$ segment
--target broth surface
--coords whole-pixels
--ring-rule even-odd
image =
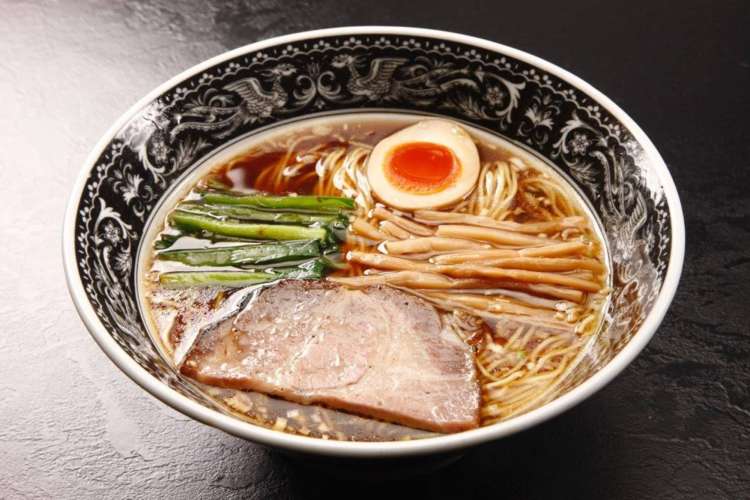
[[[372,147],[386,136],[423,117],[361,113],[297,122],[250,138],[206,162],[177,188],[155,219],[150,240],[169,244],[168,250],[230,248],[242,242],[227,238],[219,242],[212,235],[179,235],[165,222],[168,209],[201,198],[193,188],[227,190],[237,194],[262,192],[277,195],[337,195],[355,199],[356,207],[349,217],[346,238],[329,256],[345,265],[329,273],[327,278],[355,288],[382,278],[382,284],[414,295],[437,307],[443,322],[475,350],[477,373],[482,390],[481,425],[487,425],[536,408],[555,397],[555,390],[580,360],[597,333],[607,298],[607,257],[597,222],[584,202],[561,175],[521,149],[495,136],[465,126],[476,140],[483,167],[476,191],[456,206],[439,213],[410,214],[378,205],[357,176]],[[253,299],[274,282],[240,288],[210,287],[170,288],[160,283],[159,276],[194,269],[182,262],[155,258],[160,250],[144,249],[141,264],[141,299],[152,337],[168,360],[180,364],[204,328],[227,315],[236,314],[239,302]],[[238,417],[273,429],[327,439],[360,440],[396,440],[429,437],[431,432],[363,417],[317,405],[304,405],[254,392],[208,386],[193,382]],[[504,273],[533,281],[535,272],[563,276],[556,281],[581,285],[596,283],[598,291],[586,292],[566,285],[542,284],[509,278],[491,282],[449,274],[450,286],[461,286],[459,291],[423,280],[455,271],[455,266],[480,264],[491,261]],[[468,235],[473,228],[482,237],[497,231],[497,241],[482,240],[459,251],[415,251],[402,253],[383,250],[405,244],[448,244],[447,240],[472,242]],[[498,228],[447,223],[453,213],[496,221]],[[382,266],[372,259],[396,256],[395,266],[414,265],[426,272]],[[585,242],[585,256],[567,252],[564,245],[573,246]],[[536,242],[529,251],[502,238]],[[427,170],[419,169],[420,180],[434,181]],[[246,268],[202,266],[203,271]],[[584,222],[567,223],[578,216]],[[423,230],[431,232],[429,237],[418,233]],[[503,206],[502,194],[510,201]],[[458,231],[458,236],[441,234]],[[542,263],[536,255],[547,257]]]

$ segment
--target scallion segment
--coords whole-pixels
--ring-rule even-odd
[[[307,226],[316,224],[323,225],[337,223],[345,223],[345,218],[338,214],[323,214],[288,212],[268,211],[241,205],[214,205],[188,202],[180,204],[178,208],[183,211],[199,215],[205,215],[220,219],[233,219],[252,222],[303,225]]]
[[[315,259],[291,268],[274,269],[273,271],[182,271],[162,273],[159,277],[160,283],[164,286],[170,288],[205,287],[212,286],[220,287],[237,288],[266,283],[282,279],[321,279],[329,264],[326,259]]]
[[[221,220],[208,216],[195,214],[176,209],[168,218],[172,224],[181,230],[193,233],[207,232],[219,235],[240,238],[264,240],[325,240],[329,238],[328,231],[321,227],[310,227],[276,224],[252,224],[244,223],[234,220]]]
[[[173,250],[163,251],[157,254],[157,258],[161,260],[176,261],[191,266],[239,266],[275,264],[290,261],[301,260],[319,256],[321,252],[321,247],[318,240],[309,240],[307,241],[294,241],[274,242],[200,249]]]
[[[239,205],[263,209],[284,210],[299,210],[309,212],[337,213],[343,210],[354,210],[354,200],[342,197],[326,196],[276,196],[249,194],[237,194],[214,191],[206,191],[201,194],[202,201],[208,204],[216,204]]]

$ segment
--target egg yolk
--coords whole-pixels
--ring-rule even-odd
[[[439,144],[424,142],[401,144],[394,149],[389,156],[384,170],[387,178],[390,183],[404,191],[419,193],[433,193],[441,190],[448,186],[458,175],[460,166],[450,149]]]

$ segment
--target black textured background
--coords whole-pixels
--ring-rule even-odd
[[[750,336],[746,328],[750,289],[750,5],[746,2],[564,2],[310,1],[254,0],[205,4],[199,0],[143,2],[2,1],[0,5],[0,222],[0,372],[0,498],[328,498],[336,495],[393,497],[403,493],[416,498],[746,498],[750,497]],[[621,105],[650,135],[673,173],[686,213],[687,253],[682,283],[662,327],[642,355],[609,387],[559,418],[517,436],[477,449],[458,463],[435,475],[382,484],[364,484],[324,478],[265,450],[189,420],[146,395],[112,365],[90,339],[67,297],[59,255],[59,229],[65,202],[83,160],[101,134],[132,103],[167,78],[208,57],[249,42],[294,31],[353,24],[393,24],[448,29],[494,40],[537,54],[581,76]]]

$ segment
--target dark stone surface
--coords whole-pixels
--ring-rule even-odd
[[[750,146],[748,120],[750,109],[750,6],[745,2],[546,2],[487,3],[418,1],[294,2],[259,0],[206,5],[202,2],[63,2],[0,1],[0,194],[4,206],[0,213],[0,315],[3,325],[0,341],[0,498],[298,498],[344,495],[488,498],[747,498],[750,494],[750,334],[747,330],[750,287]],[[87,335],[68,298],[60,263],[59,238],[63,210],[79,167],[97,139],[128,106],[164,80],[195,63],[233,47],[283,33],[329,26],[380,23],[440,28],[477,35],[529,51],[577,73],[618,102],[651,136],[673,173],[687,214],[687,257],[681,286],[666,320],[644,353],[609,387],[559,418],[512,438],[483,447],[438,474],[383,484],[331,480],[263,449],[187,419],[146,395],[115,368]]]

